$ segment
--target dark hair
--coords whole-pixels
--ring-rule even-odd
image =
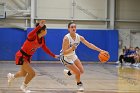
[[[42,31],[40,30],[45,30],[46,29],[46,25],[45,24],[42,28],[37,31],[37,35],[38,34]],[[36,23],[36,28],[39,24],[40,23]]]
[[[72,21],[68,23],[68,27],[69,29],[71,24],[76,24]]]

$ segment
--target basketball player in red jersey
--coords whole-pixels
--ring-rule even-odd
[[[8,84],[10,85],[12,81],[16,78],[21,77],[25,77],[25,79],[23,83],[20,88],[23,92],[30,92],[30,90],[27,90],[27,86],[30,81],[35,77],[35,72],[31,66],[30,65],[31,58],[32,56],[39,47],[43,47],[42,48],[46,53],[55,58],[58,58],[59,56],[54,54],[49,50],[45,44],[45,40],[44,37],[47,33],[46,27],[45,23],[47,22],[45,20],[41,20],[40,23],[38,23],[36,24],[36,28],[28,34],[27,39],[24,43],[20,50],[16,53],[15,61],[16,65],[21,65],[21,69],[15,74],[8,73],[7,78],[8,76]]]

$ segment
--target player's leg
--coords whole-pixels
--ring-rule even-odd
[[[68,65],[72,65],[73,63],[71,59],[69,59],[66,57],[62,55],[60,57],[60,61],[66,68]],[[72,75],[72,71],[66,69],[65,68],[63,72],[65,76],[71,76]]]
[[[76,59],[74,63],[78,68],[79,69],[81,74],[85,73],[84,72],[84,69],[82,64],[80,60],[78,59]]]
[[[75,78],[77,82],[80,82],[80,71],[76,65],[75,64],[71,64],[66,66],[69,70],[71,74],[75,74]]]
[[[26,75],[24,83],[27,84],[35,77],[35,72],[33,68],[31,67],[29,62],[24,62],[23,66],[23,70],[27,72],[29,74]]]
[[[78,58],[77,58],[74,63],[76,65],[80,72],[80,76],[81,78],[81,74],[85,73],[84,72],[84,69],[82,64]],[[77,84],[78,90],[83,91],[84,90],[83,83],[82,84],[81,79],[79,83],[78,81]]]
[[[7,75],[8,79],[8,85],[12,85],[11,84],[15,78],[22,77],[26,76],[27,72],[23,69],[23,66],[22,66],[24,62],[23,57],[19,56],[16,56],[16,64],[20,65],[19,64],[21,65],[21,67],[20,71],[19,71],[15,74],[8,73]],[[22,60],[21,61],[21,59],[22,59]]]
[[[83,86],[82,88],[83,85],[80,79],[81,73],[85,72],[83,71],[83,67],[80,61],[76,55],[72,55],[74,56],[66,57],[63,56],[60,60],[68,69],[69,70],[65,70],[64,68],[64,73],[65,75],[69,75],[69,76],[73,74],[75,74],[75,79],[77,83],[78,89],[79,90],[84,90]],[[76,65],[75,63],[76,61]]]
[[[8,73],[7,75],[8,79],[8,85],[12,85],[11,84],[15,78],[24,77],[26,76],[27,72],[23,70],[23,69],[22,65],[20,70],[21,71],[19,71],[15,74]]]
[[[27,92],[31,90],[27,90],[27,86],[30,81],[35,77],[35,72],[32,67],[31,67],[29,62],[24,62],[22,66],[24,71],[27,73],[25,77],[25,79],[23,83],[20,88],[22,91]]]
[[[78,90],[83,91],[84,90],[83,85],[83,83],[81,81],[81,77],[80,79],[81,75],[81,73],[82,71],[83,73],[82,66],[78,66],[80,67],[80,69],[74,64],[72,64],[70,65],[65,66],[68,68],[71,73],[75,74],[75,79],[77,83],[77,86]],[[81,71],[80,70],[81,68]]]
[[[20,71],[17,72],[14,76],[15,78],[24,77],[28,74],[27,73],[23,68],[23,67],[22,65]]]
[[[75,64],[78,69],[79,69],[81,75],[82,74],[84,73],[84,69],[82,64],[80,60],[78,59],[77,55],[76,55],[72,56],[72,57],[70,61],[73,61],[71,63]],[[74,71],[70,71],[71,75],[73,72]]]

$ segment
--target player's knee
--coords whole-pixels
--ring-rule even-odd
[[[28,74],[26,72],[21,74],[24,76],[22,77],[24,77]]]
[[[82,75],[84,72],[84,70],[79,71],[81,72]]]
[[[36,75],[35,71],[33,71],[29,73],[31,77],[35,77],[35,73]]]
[[[34,72],[33,71],[32,76],[35,77],[36,73]]]
[[[76,74],[78,76],[80,76],[81,72],[80,71],[76,71],[75,75]]]

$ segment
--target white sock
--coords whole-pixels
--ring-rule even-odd
[[[26,87],[27,87],[27,83],[26,85],[23,81],[22,85]]]
[[[15,75],[13,74],[12,73],[12,78],[15,79]]]

